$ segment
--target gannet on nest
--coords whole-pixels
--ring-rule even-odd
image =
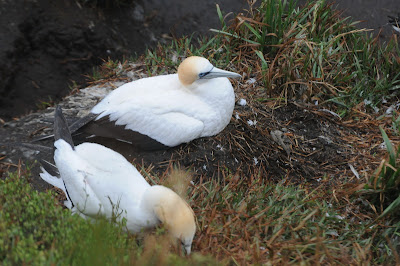
[[[113,91],[94,107],[89,115],[79,120],[71,126],[71,132],[80,131],[96,136],[113,138],[130,143],[142,149],[151,150],[166,148],[189,142],[197,138],[215,135],[224,129],[230,121],[234,107],[235,97],[232,86],[228,78],[240,78],[239,74],[223,70],[215,67],[205,58],[193,56],[186,59],[180,64],[177,74],[163,75],[136,80],[121,86]]]
[[[120,214],[119,219],[126,218],[128,231],[137,232],[144,228],[153,227],[161,222],[165,224],[171,234],[180,240],[188,255],[191,250],[191,245],[196,229],[194,215],[192,209],[183,199],[170,189],[160,185],[150,186],[137,170],[120,154],[99,144],[89,143],[83,143],[74,147],[68,127],[60,107],[56,107],[54,128],[55,146],[54,160],[57,169],[44,170],[40,175],[43,180],[63,190],[68,198],[65,204],[68,208],[84,217],[95,217],[99,214],[111,218],[113,214]],[[59,177],[48,174],[59,171]]]

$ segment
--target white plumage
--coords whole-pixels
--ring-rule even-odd
[[[84,143],[77,146],[74,149],[65,141],[61,139],[53,143],[56,148],[54,158],[57,167],[61,178],[53,177],[53,180],[62,180],[66,184],[63,188],[63,182],[56,181],[50,183],[67,192],[74,206],[73,211],[81,213],[87,216],[95,217],[99,214],[105,215],[108,219],[112,217],[113,211],[117,212],[123,210],[121,218],[127,218],[128,214],[135,214],[129,220],[128,230],[138,232],[143,228],[149,226],[154,226],[159,223],[156,217],[149,218],[145,211],[140,211],[140,205],[144,192],[151,187],[134,167],[121,155],[101,145],[92,143]],[[119,210],[113,210],[114,206],[119,206]],[[44,175],[49,175],[46,171]]]
[[[163,221],[173,235],[182,241],[189,254],[195,231],[195,225],[193,213],[188,204],[173,191],[163,186],[150,186],[137,170],[120,154],[99,144],[89,143],[83,143],[75,147],[71,146],[67,133],[64,132],[60,134],[55,133],[56,139],[54,145],[56,149],[54,156],[55,163],[61,177],[53,176],[43,169],[41,176],[43,180],[63,190],[66,194],[68,200],[65,205],[84,217],[95,217],[100,214],[110,219],[114,213],[119,219],[126,218],[128,231],[136,232],[148,227],[153,227]],[[61,109],[57,107],[55,122],[55,131],[68,129],[65,120],[62,116]],[[65,126],[56,126],[64,122]],[[57,140],[57,136],[63,137]]]
[[[182,143],[186,143],[196,138],[215,135],[224,129],[230,121],[234,107],[235,97],[232,86],[227,77],[240,77],[240,75],[232,72],[222,70],[215,67],[206,59],[201,57],[189,57],[182,62],[178,69],[178,73],[140,79],[123,85],[112,92],[92,109],[90,113],[98,115],[91,123],[95,123],[99,119],[106,117],[108,121],[123,127],[128,131],[137,132],[150,138],[168,147],[176,146]],[[133,142],[132,139],[127,139],[118,135],[118,133],[113,133],[112,136],[117,139]],[[89,133],[96,135],[96,130]]]

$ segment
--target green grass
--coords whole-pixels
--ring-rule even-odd
[[[49,107],[54,106],[54,100],[50,97],[52,96],[48,96],[48,100],[47,101],[43,100],[39,101],[36,105],[39,110],[43,110]]]
[[[363,191],[363,192],[375,194],[374,202],[382,212],[379,218],[392,214],[399,217],[397,214],[400,208],[400,144],[396,149],[391,142],[388,136],[384,130],[380,128],[381,133],[388,153],[388,159],[383,159]],[[397,128],[393,128],[396,135]]]
[[[28,177],[14,173],[10,177],[0,181],[0,259],[3,265],[40,264],[50,264],[54,263],[64,265],[71,264],[84,265],[91,261],[115,263],[123,262],[125,254],[137,246],[135,240],[124,233],[122,229],[123,225],[115,226],[101,219],[94,223],[87,222],[77,216],[71,215],[70,211],[61,207],[58,203],[53,192],[40,193],[31,188],[27,180]]]
[[[365,100],[365,105],[372,110],[382,104],[382,100],[396,102],[399,96],[400,80],[400,49],[398,41],[395,37],[382,44],[367,30],[354,28],[356,23],[347,18],[341,18],[339,12],[332,10],[331,6],[324,1],[314,1],[301,8],[296,7],[295,1],[263,0],[259,8],[250,9],[250,14],[237,16],[232,25],[228,27],[221,11],[217,5],[217,12],[223,28],[213,31],[218,34],[210,38],[202,38],[195,40],[191,37],[175,40],[169,45],[164,45],[152,50],[148,50],[144,58],[150,75],[156,75],[161,73],[174,72],[182,58],[192,55],[201,55],[208,58],[219,67],[230,68],[246,75],[245,79],[255,76],[258,81],[262,81],[262,86],[257,89],[256,97],[269,98],[284,97],[286,101],[300,99],[307,102],[314,102],[336,108],[342,116],[349,113],[354,106]]]

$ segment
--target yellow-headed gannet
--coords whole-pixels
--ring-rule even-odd
[[[136,80],[121,86],[113,91],[94,107],[89,115],[79,120],[71,126],[71,132],[75,132],[77,129],[95,136],[108,137],[128,142],[142,149],[152,150],[173,147],[200,137],[212,136],[223,130],[229,123],[232,115],[235,101],[234,91],[228,78],[240,78],[239,74],[223,70],[215,67],[204,57],[193,56],[185,59],[179,66],[177,74],[163,75]]]
[[[40,175],[43,180],[63,190],[68,198],[65,204],[68,208],[84,217],[95,217],[99,214],[111,218],[113,214],[120,214],[119,219],[126,218],[128,231],[137,232],[144,228],[153,227],[161,222],[165,224],[171,234],[180,240],[187,254],[190,254],[192,241],[196,230],[194,214],[191,208],[180,196],[170,189],[160,185],[150,186],[136,169],[120,154],[99,144],[91,143],[83,143],[74,147],[68,127],[60,107],[56,107],[54,129],[55,144],[54,160],[57,168],[47,172],[43,167]],[[60,178],[48,173],[58,171]]]

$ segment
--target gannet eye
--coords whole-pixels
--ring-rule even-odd
[[[207,72],[203,72],[199,74],[199,77],[200,79],[204,77],[210,73],[213,69],[215,67],[212,67],[211,70],[210,70]]]

